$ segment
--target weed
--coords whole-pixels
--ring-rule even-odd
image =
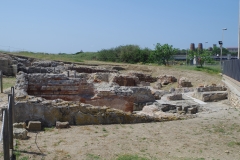
[[[16,150],[15,150],[13,154],[16,156],[17,159],[21,154],[20,151]]]
[[[117,157],[117,160],[149,160],[147,158],[141,157],[137,155],[133,155],[125,154],[126,155],[121,155]]]
[[[110,134],[103,134],[103,137],[106,137]]]
[[[15,85],[16,80],[15,76],[14,78],[3,78],[3,89],[6,89],[10,87]]]
[[[63,140],[59,140],[58,142],[54,143],[54,146],[58,146],[62,141],[63,143]],[[45,146],[44,145],[44,147],[45,147]]]
[[[216,132],[225,133],[225,130],[222,128],[217,128],[213,130]]]
[[[21,158],[19,159],[21,160],[28,160],[28,157],[23,157]]]
[[[63,158],[70,158],[72,157],[68,154]]]
[[[20,143],[18,139],[17,138],[16,143],[15,149],[13,153],[16,157],[17,158],[21,155],[20,151],[17,149],[19,149],[19,145]]]
[[[103,127],[102,131],[106,132],[108,131],[104,128]]]
[[[87,154],[87,160],[100,160],[100,156],[92,154]]]
[[[229,147],[234,147],[236,145],[240,146],[240,142],[234,142],[232,141],[227,144]]]
[[[48,132],[52,132],[54,129],[54,127],[48,128],[47,127],[43,129],[45,130],[43,131]]]

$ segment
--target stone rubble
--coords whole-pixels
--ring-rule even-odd
[[[172,83],[177,82],[177,80],[174,76],[170,75],[159,75],[161,76],[157,77],[157,81],[161,83],[163,85],[169,85],[167,84]]]

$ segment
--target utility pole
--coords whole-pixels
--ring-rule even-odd
[[[222,41],[219,41],[220,49],[221,50],[220,57],[220,67],[222,64],[222,48],[224,35],[224,30],[227,30],[227,28],[223,28],[222,31]]]

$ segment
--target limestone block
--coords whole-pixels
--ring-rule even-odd
[[[185,77],[181,77],[178,82],[178,84],[180,88],[185,87],[192,87],[192,85],[190,81]]]
[[[195,91],[194,96],[197,98],[205,102],[210,102],[222,100],[227,99],[228,95],[227,91],[212,91],[210,92],[196,92]]]
[[[28,131],[26,129],[22,128],[13,128],[13,138],[17,139],[21,139],[22,140],[27,139],[27,135]]]
[[[153,105],[147,105],[149,106],[144,106],[142,110],[143,113],[147,115],[152,116],[155,114],[153,113],[159,111],[159,108],[157,106]]]
[[[13,128],[22,128],[26,129],[26,123],[25,122],[21,122],[19,123],[15,123],[13,124]]]
[[[29,121],[28,126],[28,130],[31,131],[41,131],[41,122],[39,121]]]
[[[164,104],[160,106],[162,111],[165,112],[172,110],[175,110],[177,108],[175,107],[177,106],[168,104]]]
[[[171,100],[182,100],[182,94],[174,94],[166,97],[168,98],[166,99]]]
[[[58,129],[65,128],[69,128],[70,126],[69,127],[69,122],[64,122],[56,121],[56,128]]]
[[[198,112],[198,108],[196,107],[190,107],[192,108],[188,108],[189,115],[190,114],[196,114]]]

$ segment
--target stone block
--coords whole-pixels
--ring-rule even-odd
[[[185,87],[192,87],[192,85],[190,81],[185,77],[182,77],[180,78],[178,83],[180,88]]]
[[[13,138],[17,139],[21,139],[22,140],[27,139],[27,135],[28,131],[26,129],[22,128],[13,128]]]
[[[166,99],[171,100],[182,100],[182,94],[174,94],[166,97],[168,98]]]
[[[177,112],[180,111],[182,111],[182,106],[177,106],[176,108]]]
[[[70,128],[69,123],[70,122],[64,122],[56,121],[56,128],[59,129],[66,128]]]
[[[162,85],[166,85],[170,83],[177,82],[177,80],[174,76],[170,75],[162,75],[158,77],[158,83],[159,81]]]
[[[28,126],[28,130],[31,131],[41,131],[41,122],[39,121],[29,121]]]
[[[227,99],[228,95],[227,91],[212,91],[210,92],[196,92],[195,91],[194,96],[197,98],[205,102],[212,102],[222,100]]]
[[[15,123],[13,124],[13,128],[22,128],[26,129],[26,123],[25,122],[21,122],[19,123]]]
[[[157,89],[161,89],[162,88],[162,84],[158,82],[156,82],[153,88]]]
[[[191,114],[196,114],[198,112],[198,108],[196,107],[190,107],[192,108],[188,108],[188,113]]]

